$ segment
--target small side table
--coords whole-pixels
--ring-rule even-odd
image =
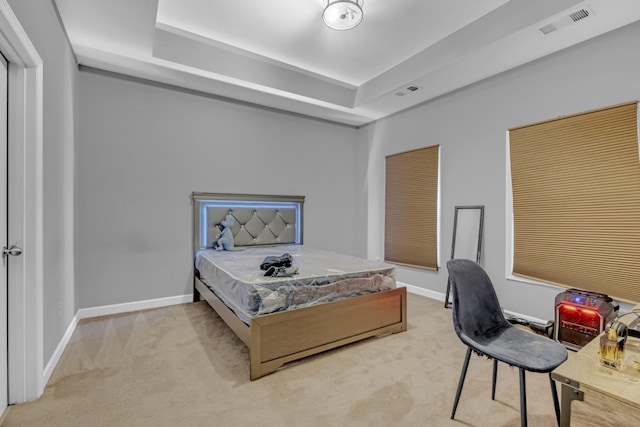
[[[590,427],[636,425],[640,422],[640,371],[635,367],[640,361],[640,338],[628,337],[625,348],[625,358],[620,371],[601,366],[599,360],[599,336],[575,353],[570,353],[568,360],[552,372],[552,378],[560,384],[561,420],[561,427]],[[634,317],[628,316],[630,322]]]

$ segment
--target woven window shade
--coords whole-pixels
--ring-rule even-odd
[[[385,260],[393,263],[428,269],[437,270],[437,230],[438,166],[439,146],[433,146],[386,157],[385,233]]]
[[[637,102],[633,102],[509,130],[513,200],[514,228],[514,274],[568,287],[573,287],[606,294],[616,299],[631,302],[640,302],[640,166],[638,144]]]

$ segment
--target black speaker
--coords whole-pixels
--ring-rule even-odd
[[[608,323],[616,317],[618,309],[612,302],[611,298],[604,294],[576,289],[570,289],[557,295],[555,299],[555,324],[554,339],[569,349],[578,350],[600,334]]]

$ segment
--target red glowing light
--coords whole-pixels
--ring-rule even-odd
[[[589,308],[585,308],[568,304],[562,304],[559,308],[561,316],[566,321],[595,328],[600,324],[600,316],[597,311]]]

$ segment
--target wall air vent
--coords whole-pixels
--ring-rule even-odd
[[[585,19],[593,15],[593,13],[588,7],[584,7],[567,15],[563,16],[557,18],[551,22],[544,25],[538,28],[541,33],[545,35],[556,31],[569,25]]]
[[[394,95],[399,96],[404,96],[413,92],[417,91],[421,88],[420,87],[413,85],[409,85],[395,92]]]

